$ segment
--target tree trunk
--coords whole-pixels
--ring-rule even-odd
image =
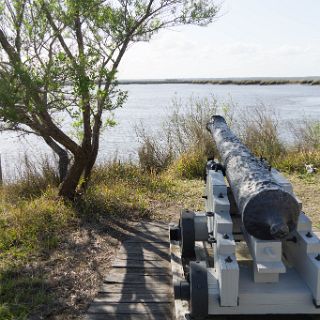
[[[59,180],[61,184],[64,180],[66,176],[68,171],[69,159],[67,151],[58,145],[52,138],[48,137],[43,137],[45,141],[58,156],[59,158],[59,164],[58,162],[59,170]]]
[[[77,155],[76,157],[75,155],[74,161],[65,179],[61,185],[60,187],[59,194],[61,196],[67,198],[71,200],[74,200],[76,193],[77,188],[81,177],[85,169],[87,162],[87,161],[86,157]]]
[[[99,125],[93,133],[93,141],[90,156],[86,164],[84,172],[84,180],[81,186],[81,188],[84,192],[87,189],[89,181],[90,181],[91,177],[92,170],[96,161],[98,154],[98,153],[100,142],[99,137],[100,139],[100,132],[101,122],[100,120]]]
[[[68,168],[69,162],[68,154],[64,149],[64,153],[60,154],[59,155],[59,177],[60,183],[62,183],[66,177],[68,172]]]
[[[92,152],[91,156],[90,154],[90,159],[88,160],[84,170],[84,180],[82,184],[81,183],[81,188],[84,192],[87,189],[89,181],[90,181],[92,170],[94,165],[96,161],[97,156],[97,152]]]

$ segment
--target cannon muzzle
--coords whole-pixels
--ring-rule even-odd
[[[296,229],[300,208],[295,196],[285,191],[280,185],[275,182],[269,169],[261,161],[257,159],[229,128],[222,116],[213,116],[207,127],[211,133],[214,140],[222,162],[225,168],[226,176],[234,196],[238,209],[242,216],[243,225],[248,233],[256,238],[264,240],[279,239],[285,238],[291,232]]]

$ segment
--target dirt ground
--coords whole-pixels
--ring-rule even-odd
[[[314,175],[301,175],[295,174],[293,175],[287,176],[293,186],[294,191],[297,196],[302,202],[302,209],[312,220],[314,228],[320,229],[320,196],[319,198],[320,190],[320,174]]]
[[[49,257],[45,257],[27,266],[25,272],[31,275],[36,275],[40,274],[44,275],[47,280],[46,284],[49,292],[55,295],[52,302],[36,312],[28,318],[31,320],[42,319],[52,319],[59,320],[80,319],[97,293],[97,291],[109,269],[114,256],[121,242],[131,233],[130,231],[135,222],[123,221],[116,219],[109,218],[108,220],[102,221],[98,224],[84,223],[78,227],[78,230],[72,233],[61,243],[59,248]]]

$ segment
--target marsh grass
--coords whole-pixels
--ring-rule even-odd
[[[101,165],[95,168],[89,190],[86,193],[77,204],[78,208],[82,214],[90,218],[97,215],[125,216],[131,219],[143,218],[151,218],[154,213],[151,204],[154,202],[165,202],[169,199],[175,197],[174,189],[175,183],[169,175],[152,172],[146,174],[144,170],[132,163],[123,163],[114,161],[107,164]]]
[[[192,98],[184,105],[180,102],[174,101],[171,115],[165,123],[163,131],[159,133],[140,135],[141,143],[139,150],[143,150],[143,158],[139,152],[140,167],[146,171],[161,172],[167,170],[176,178],[182,178],[190,179],[203,177],[205,164],[208,158],[220,158],[212,138],[205,127],[212,115],[219,114],[224,116],[232,130],[252,152],[257,157],[263,157],[273,166],[282,171],[304,173],[306,164],[311,164],[320,169],[320,122],[306,119],[299,123],[287,123],[287,134],[291,135],[293,143],[288,144],[281,140],[279,130],[284,124],[276,110],[261,104],[244,110],[235,118],[235,107],[232,103],[219,106],[214,96],[206,99]]]
[[[302,151],[298,151],[294,149],[289,149],[284,153],[274,160],[273,163],[274,167],[275,167],[281,171],[291,173],[297,173],[304,174],[306,173],[305,164],[312,164],[319,172],[320,166],[320,150]]]
[[[139,160],[139,165],[144,171],[151,172],[161,172],[168,170],[174,174],[175,178],[193,178],[202,176],[204,168],[205,160],[212,157],[216,154],[216,150],[206,126],[212,116],[218,113],[224,116],[229,124],[233,122],[233,108],[232,104],[227,104],[219,105],[214,96],[207,98],[192,97],[186,102],[176,99],[172,101],[171,113],[163,124],[161,131],[158,132],[148,133],[143,129],[137,132],[141,142],[138,152]]]
[[[29,159],[26,154],[21,162],[21,166],[17,169],[16,178],[12,181],[6,182],[5,193],[10,196],[10,201],[16,200],[18,201],[22,199],[32,199],[35,197],[39,197],[46,190],[50,187],[57,187],[59,184],[59,175],[57,170],[57,166],[54,162],[50,161],[48,157],[42,158],[37,164]]]
[[[289,123],[289,128],[290,132],[293,136],[294,140],[294,145],[295,149],[301,152],[306,152],[304,153],[312,152],[316,150],[320,150],[320,121],[312,120],[313,119],[304,118],[300,123],[296,123],[292,122]]]
[[[279,117],[276,111],[269,107],[262,105],[257,105],[259,106],[244,109],[237,120],[234,124],[234,130],[242,141],[255,156],[266,158],[271,164],[282,155],[286,152],[285,144],[281,141],[279,131]]]

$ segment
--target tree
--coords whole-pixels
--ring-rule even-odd
[[[25,133],[33,133],[41,136],[58,155],[64,168],[67,163],[66,152],[72,156],[72,162],[64,179],[60,187],[60,195],[70,198],[74,197],[80,180],[82,188],[86,187],[99,150],[99,137],[104,126],[113,123],[104,116],[104,111],[111,111],[123,104],[127,94],[117,88],[116,73],[123,56],[130,44],[140,41],[148,41],[159,29],[185,24],[208,25],[216,15],[219,8],[210,0],[49,0],[0,0],[0,119],[3,124],[1,129],[12,130],[19,130]],[[64,129],[66,122],[71,122],[72,126],[78,128],[78,137],[67,134]]]

